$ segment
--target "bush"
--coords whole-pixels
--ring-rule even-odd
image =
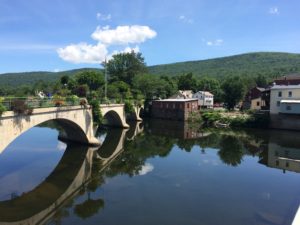
[[[14,113],[26,115],[31,115],[33,111],[33,109],[29,106],[28,105],[26,102],[26,100],[20,99],[15,99],[17,100],[13,100],[12,105],[11,104],[12,109],[14,112]]]
[[[128,114],[135,112],[134,111],[134,109],[132,101],[128,100],[126,100],[124,101],[125,105],[125,113]]]
[[[66,97],[66,101],[72,105],[76,105],[74,104],[78,103],[79,97],[75,95],[71,95]]]
[[[222,118],[221,114],[219,112],[209,111],[207,112],[203,112],[201,115],[203,120],[206,125],[211,125],[215,123],[217,121],[221,120]]]
[[[5,106],[0,102],[0,115],[1,117],[3,113],[7,110]]]
[[[95,125],[99,125],[103,122],[103,118],[102,114],[100,110],[99,100],[97,99],[92,99],[89,103],[92,107],[93,120],[95,124]]]

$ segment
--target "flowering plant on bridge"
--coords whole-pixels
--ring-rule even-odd
[[[85,108],[86,108],[88,103],[86,98],[81,98],[79,102],[79,104]]]
[[[19,114],[27,115],[31,115],[33,111],[33,108],[29,106],[25,99],[16,99],[12,101],[11,106],[11,107],[14,112],[14,113]]]
[[[65,103],[65,98],[63,97],[58,95],[54,95],[53,98],[53,103],[55,107],[59,107],[64,105]]]

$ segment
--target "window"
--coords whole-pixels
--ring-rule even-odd
[[[187,108],[189,108],[189,103],[187,103]]]
[[[260,102],[258,100],[256,103],[257,106],[260,106]]]
[[[286,166],[288,169],[289,165],[289,162],[286,162]]]
[[[279,166],[279,162],[280,161],[276,160],[276,166]]]
[[[282,92],[280,90],[278,93],[278,97],[282,97]]]
[[[279,108],[280,104],[280,101],[277,101],[277,105]]]
[[[289,91],[288,93],[288,97],[292,97],[292,91]]]
[[[173,103],[173,109],[175,109],[175,103]]]
[[[286,108],[286,110],[291,110],[292,109],[291,105],[287,105]]]

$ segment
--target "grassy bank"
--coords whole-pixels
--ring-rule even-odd
[[[267,114],[263,114],[251,112],[231,112],[219,111],[215,111],[211,110],[213,111],[203,111],[195,113],[195,112],[192,113],[189,118],[189,122],[196,123],[201,123],[203,126],[212,127],[222,126],[227,127],[233,127],[256,128],[268,128],[269,122],[269,115]]]

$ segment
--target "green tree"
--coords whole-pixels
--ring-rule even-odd
[[[234,108],[240,100],[244,97],[245,91],[245,86],[243,81],[240,77],[236,76],[231,76],[233,77],[227,77],[222,84],[222,89],[224,93],[224,102],[226,103],[226,107],[230,110],[233,110]]]
[[[145,73],[147,70],[146,65],[143,58],[141,53],[137,53],[133,51],[129,52],[131,53],[122,53],[114,55],[112,59],[107,62],[106,67],[109,77],[111,81],[122,81],[128,84],[131,84],[134,77],[139,74]]]
[[[99,89],[100,87],[104,85],[104,77],[102,73],[90,70],[86,71],[83,71],[76,74],[75,78],[76,82],[80,85],[87,85],[91,91]]]
[[[64,86],[66,86],[68,84],[69,80],[69,76],[65,75],[60,78],[60,83]]]
[[[182,75],[178,77],[178,88],[181,90],[193,90],[195,93],[197,90],[197,81],[195,77],[194,78],[193,73],[189,73]]]
[[[158,98],[159,97],[164,98],[167,96],[167,92],[166,88],[168,85],[168,83],[164,80],[163,80],[156,76],[148,74],[144,74],[139,76],[138,76],[133,79],[133,85],[132,85],[135,90],[137,90],[144,95],[146,99]]]
[[[261,74],[257,74],[259,75],[255,78],[256,85],[259,87],[266,87],[268,85],[268,81],[267,77]]]
[[[220,81],[214,78],[210,77],[204,77],[199,79],[198,78],[197,85],[197,91],[207,91],[211,92],[214,96],[214,102],[222,102],[223,100],[223,93],[221,87]]]

